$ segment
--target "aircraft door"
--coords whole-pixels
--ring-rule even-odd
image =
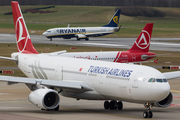
[[[63,67],[59,65],[56,67],[55,74],[56,80],[57,80],[61,81],[63,78]]]
[[[134,78],[132,85],[132,88],[138,88],[138,81],[140,80],[137,80],[141,77],[142,73],[139,72],[139,74],[138,72]]]
[[[102,84],[103,84],[104,76],[105,75],[100,74],[98,75],[99,79],[99,83]]]
[[[135,62],[136,60],[136,56],[133,52],[132,54],[131,52],[132,62]]]

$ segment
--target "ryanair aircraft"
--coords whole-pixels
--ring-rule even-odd
[[[76,39],[78,40],[82,39],[89,40],[89,37],[94,37],[103,36],[109,34],[113,34],[111,33],[118,32],[120,29],[120,27],[118,27],[119,19],[121,10],[118,9],[115,14],[112,18],[108,24],[101,27],[71,27],[70,29],[69,24],[67,28],[55,28],[49,29],[42,34],[51,40],[49,41],[52,41],[52,38],[59,38],[70,39],[74,37],[78,38]]]

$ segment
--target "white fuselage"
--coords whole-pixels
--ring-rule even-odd
[[[93,37],[102,36],[108,34],[110,34],[118,30],[120,28],[118,27],[69,27],[65,28],[55,28],[49,29],[43,33],[43,35],[49,38],[58,37],[68,38],[75,37],[84,38],[89,37]]]
[[[118,63],[99,61],[81,59],[77,59],[65,57],[55,56],[50,56],[47,54],[23,54],[13,53],[12,56],[13,58],[18,55],[18,66],[21,70],[27,77],[40,79],[55,80],[59,81],[61,80],[65,81],[82,82],[87,84],[92,87],[93,91],[89,91],[84,93],[76,94],[75,95],[75,91],[69,91],[63,90],[62,95],[69,97],[80,99],[99,100],[99,99],[128,101],[130,102],[139,103],[152,102],[159,101],[167,97],[170,92],[170,87],[168,82],[148,82],[150,78],[165,79],[164,75],[155,69],[150,67],[144,66],[134,65],[130,65],[122,63]]]

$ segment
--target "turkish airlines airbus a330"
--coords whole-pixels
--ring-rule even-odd
[[[0,81],[8,82],[9,85],[16,83],[22,83],[26,84],[28,88],[33,91],[29,95],[29,101],[36,106],[42,109],[51,110],[59,110],[60,95],[59,97],[58,93],[64,96],[73,98],[77,99],[96,100],[105,100],[104,105],[104,109],[117,109],[122,110],[123,106],[122,101],[142,104],[146,107],[146,111],[142,114],[144,118],[153,118],[152,108],[153,106],[160,107],[168,107],[171,103],[173,98],[170,90],[170,86],[167,80],[176,77],[180,77],[180,72],[174,72],[162,73],[155,69],[147,66],[139,65],[133,65],[122,63],[107,62],[103,61],[98,61],[82,59],[78,59],[67,57],[63,57],[56,55],[50,55],[46,53],[39,54],[33,46],[22,15],[21,11],[19,7],[18,2],[12,1],[12,7],[15,30],[17,43],[18,52],[12,53],[10,57],[0,57],[1,59],[5,59],[15,61],[15,62],[19,68],[28,78],[18,77],[0,76]]]
[[[153,23],[147,23],[143,30],[142,31],[139,36],[134,43],[132,47],[132,48],[127,51],[117,51],[99,52],[69,52],[63,51],[55,52],[61,56],[69,57],[80,58],[92,60],[98,60],[114,62],[127,63],[137,63],[146,61],[157,56],[155,53],[149,51],[150,44],[152,31],[153,27]]]
[[[89,37],[95,37],[102,36],[114,33],[114,32],[118,32],[120,29],[120,27],[118,27],[119,19],[120,14],[121,10],[117,10],[116,12],[108,24],[101,27],[75,27],[59,28],[55,28],[49,29],[42,34],[51,40],[49,41],[52,41],[52,38],[59,38],[70,39],[76,37],[78,41],[79,40],[82,39],[89,40]]]

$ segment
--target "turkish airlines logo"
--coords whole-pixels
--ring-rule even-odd
[[[115,16],[113,19],[113,20],[117,25],[118,23],[118,16]]]
[[[24,23],[23,17],[19,17],[16,22],[16,27],[15,25],[16,31],[15,30],[16,34],[17,46],[19,52],[23,52],[26,47],[28,39],[30,39],[26,29],[26,27]]]
[[[136,45],[141,49],[145,49],[149,46],[150,42],[150,36],[148,32],[144,30],[142,30],[140,38],[137,40],[136,41]]]

